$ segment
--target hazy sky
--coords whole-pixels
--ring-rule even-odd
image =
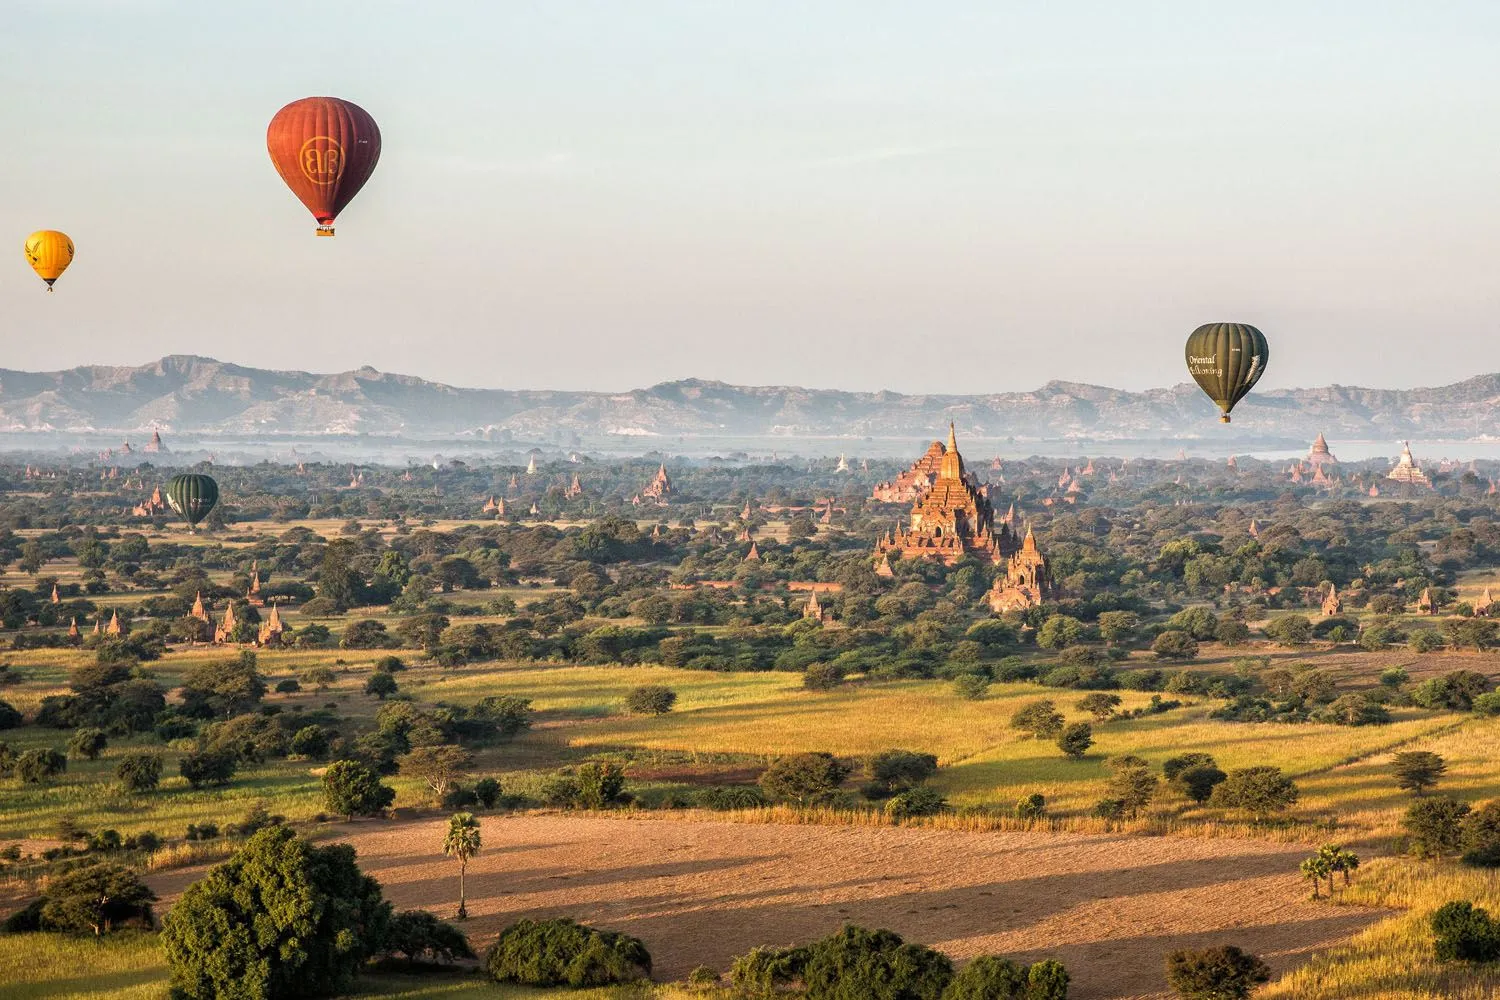
[[[1029,389],[1055,377],[1135,388],[1185,381],[1181,345],[1196,324],[1224,319],[1259,324],[1273,344],[1265,387],[1335,383],[1401,386],[1441,383],[1500,368],[1496,278],[1500,265],[1500,4],[1490,2],[1145,2],[647,2],[2,0],[0,29],[0,234],[14,246],[0,273],[1,368],[140,363],[168,353],[200,353],[258,366],[337,370],[365,365],[467,385],[625,389],[681,377],[903,391]],[[379,120],[385,145],[377,173],[326,241],[275,173],[265,151],[264,126],[284,102],[319,93],[351,99]],[[67,230],[80,247],[76,263],[49,297],[20,256],[24,235],[41,226]]]

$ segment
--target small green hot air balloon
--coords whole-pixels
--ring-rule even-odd
[[[1267,339],[1256,327],[1247,324],[1213,323],[1198,327],[1188,338],[1185,351],[1189,372],[1199,386],[1221,410],[1221,422],[1230,423],[1230,412],[1237,402],[1251,390],[1264,373],[1269,356]]]
[[[207,475],[195,474],[179,474],[170,480],[167,487],[166,496],[169,505],[194,528],[208,515],[217,503],[219,493],[215,480]]]

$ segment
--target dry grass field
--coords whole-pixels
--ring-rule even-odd
[[[696,820],[535,815],[484,820],[485,849],[468,867],[469,933],[481,945],[516,918],[566,915],[642,937],[654,956],[657,979],[679,979],[700,963],[724,970],[730,958],[757,945],[801,943],[852,923],[889,928],[962,959],[986,952],[1033,960],[1058,956],[1073,974],[1077,1000],[1165,996],[1162,956],[1167,950],[1232,940],[1262,955],[1281,973],[1306,960],[1310,953],[1373,925],[1385,911],[1311,903],[1294,872],[1307,847],[1255,841],[1020,833],[973,833],[917,828],[750,825]],[[363,868],[379,879],[397,908],[424,907],[446,915],[456,904],[457,866],[441,854],[443,820],[398,823],[370,822],[342,828],[335,835],[356,845]],[[191,869],[160,874],[152,882],[167,902],[202,871]]]

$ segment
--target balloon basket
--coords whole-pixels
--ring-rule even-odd
[[[1221,415],[1220,420],[1221,423],[1227,424],[1231,422],[1231,418],[1229,414],[1226,413]]]
[[[333,226],[319,226],[315,231],[315,235],[319,237],[332,237],[336,234]]]

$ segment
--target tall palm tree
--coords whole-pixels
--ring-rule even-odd
[[[457,858],[460,862],[460,901],[457,913],[457,919],[462,920],[468,918],[465,903],[464,878],[468,861],[477,854],[481,846],[480,824],[472,813],[455,813],[450,819],[443,847],[445,855]]]

